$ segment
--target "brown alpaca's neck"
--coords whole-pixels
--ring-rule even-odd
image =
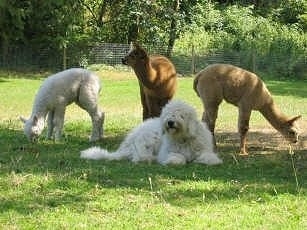
[[[259,110],[262,114],[268,121],[273,127],[279,131],[282,130],[282,129],[284,125],[287,121],[287,117],[283,114],[273,101],[270,103],[265,104],[260,110]]]
[[[152,68],[149,57],[148,57],[145,62],[146,63],[138,62],[136,65],[134,69],[135,73],[137,76],[140,82],[146,87],[150,89],[155,87],[155,84],[157,79],[157,75],[156,70]]]

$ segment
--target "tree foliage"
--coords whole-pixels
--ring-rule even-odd
[[[207,32],[220,29],[221,20],[228,20],[226,29],[238,30],[234,27],[242,17],[236,18],[238,14],[250,16],[255,14],[262,15],[261,12],[266,12],[265,16],[270,15],[274,20],[283,24],[297,24],[300,28],[305,29],[307,5],[306,0],[284,0],[268,1],[258,0],[250,1],[246,0],[234,1],[187,0],[128,0],[124,1],[112,0],[43,0],[2,0],[0,4],[0,21],[1,31],[0,40],[2,44],[6,42],[14,43],[18,42],[31,43],[54,43],[60,46],[67,42],[73,42],[84,39],[100,42],[115,42],[128,43],[133,40],[139,40],[146,43],[154,43],[171,44],[181,35],[193,24],[204,28]],[[230,9],[233,14],[235,7],[239,12],[235,13],[233,18],[228,13]],[[221,17],[222,8],[226,9],[227,17]],[[249,6],[247,11],[237,6],[240,5]]]
[[[42,49],[61,50],[65,47],[71,47],[76,48],[102,42],[119,43],[129,43],[136,40],[148,46],[164,46],[167,54],[171,55],[174,50],[184,52],[192,47],[196,47],[195,53],[201,50],[234,50],[240,52],[251,53],[251,49],[258,54],[265,55],[269,52],[273,53],[283,52],[292,54],[297,56],[306,55],[307,4],[306,0],[276,0],[272,1],[258,0],[225,0],[221,1],[205,0],[100,0],[1,0],[0,5],[0,46],[2,55],[4,58],[9,47],[22,44],[36,50]]]

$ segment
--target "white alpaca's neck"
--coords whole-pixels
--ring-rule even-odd
[[[46,108],[42,108],[38,107],[40,108],[35,107],[35,108],[33,107],[31,118],[32,117],[36,116],[38,119],[43,119],[44,121],[46,117],[48,112]]]
[[[41,127],[43,130],[44,126],[45,120],[48,113],[48,110],[46,106],[46,101],[44,100],[39,96],[37,96],[34,103],[32,110],[31,118],[33,119],[35,115],[38,120],[38,125],[39,123]]]
[[[285,124],[288,119],[287,118],[280,110],[275,104],[274,102],[266,104],[260,109],[260,111],[263,115],[276,130],[281,131]]]

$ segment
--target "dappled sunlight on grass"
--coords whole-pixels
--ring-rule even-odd
[[[298,144],[291,147],[294,154],[290,155],[289,145],[283,139],[257,111],[252,113],[248,138],[248,148],[250,155],[246,157],[238,156],[239,137],[237,131],[238,108],[224,102],[220,108],[217,123],[217,149],[224,163],[216,166],[189,164],[182,166],[164,166],[154,163],[150,164],[146,163],[135,164],[128,161],[111,162],[107,161],[93,161],[80,159],[80,151],[93,146],[100,146],[111,151],[116,150],[128,132],[142,121],[142,109],[139,97],[138,83],[133,72],[123,73],[103,71],[98,73],[104,83],[99,102],[106,115],[103,139],[94,143],[87,141],[91,131],[91,120],[87,113],[74,104],[68,107],[66,113],[63,140],[56,142],[45,138],[45,130],[37,143],[29,143],[23,133],[22,125],[18,118],[20,114],[26,116],[30,114],[35,93],[42,80],[11,78],[0,83],[0,95],[4,98],[0,104],[0,229],[33,229],[39,227],[43,229],[69,229],[73,226],[82,229],[160,229],[166,226],[172,226],[177,229],[253,229],[256,225],[268,229],[304,229],[305,225],[307,201],[306,147],[307,141],[306,124],[307,111],[304,106],[307,98],[300,93],[295,97],[295,86],[298,92],[304,92],[306,85],[288,82],[289,88],[272,81],[270,87],[278,105],[288,115],[302,114],[303,118],[299,123],[304,132]],[[196,107],[200,119],[203,110],[202,105],[192,88],[193,78],[180,78],[176,98],[184,100]]]

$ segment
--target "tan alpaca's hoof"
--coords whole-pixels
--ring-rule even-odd
[[[249,156],[248,152],[244,151],[246,150],[241,150],[239,154],[239,156],[245,157]]]
[[[249,155],[247,150],[246,145],[243,141],[243,144],[241,140],[241,142],[239,156],[246,157]]]

